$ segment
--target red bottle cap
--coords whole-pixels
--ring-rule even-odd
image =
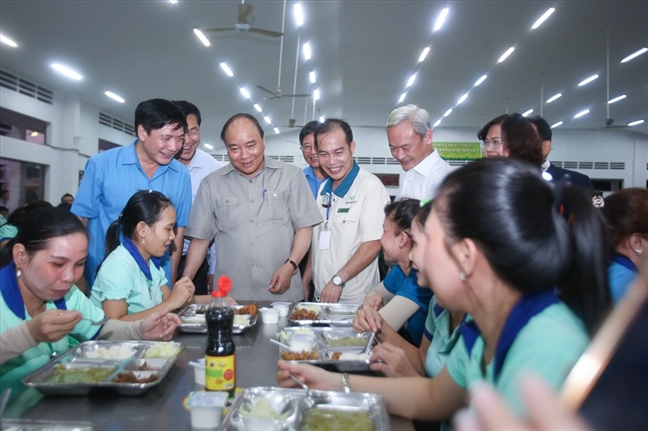
[[[218,280],[217,285],[218,289],[212,292],[212,297],[222,297],[226,296],[229,291],[230,291],[232,287],[232,283],[231,279],[227,276],[221,276]]]

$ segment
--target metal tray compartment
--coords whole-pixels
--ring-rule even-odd
[[[381,397],[375,394],[361,393],[351,393],[347,394],[342,392],[275,388],[267,387],[247,388],[236,398],[226,417],[221,424],[219,430],[225,431],[254,430],[270,430],[293,431],[302,430],[307,416],[318,409],[320,414],[323,410],[347,413],[355,413],[367,418],[371,424],[369,428],[378,431],[382,430],[389,431],[390,427],[389,417]],[[265,400],[276,414],[276,418],[265,418],[253,417],[245,414],[257,400]],[[334,430],[343,428],[330,428]]]
[[[0,430],[3,431],[98,431],[98,428],[93,424],[89,422],[59,421],[27,420],[25,419],[2,419],[0,422]]]
[[[352,328],[346,327],[313,327],[309,328],[297,327],[287,327],[277,334],[277,338],[288,345],[290,337],[295,333],[302,333],[306,330],[312,331],[315,335],[315,345],[313,349],[318,353],[319,359],[294,360],[289,362],[305,363],[321,367],[329,370],[341,372],[366,372],[371,371],[369,367],[369,356],[365,359],[332,359],[334,352],[360,354],[368,342],[371,333],[355,333]],[[352,340],[350,344],[336,345],[336,341],[344,341],[347,339]],[[289,350],[279,346],[279,359],[283,360],[280,353]],[[378,343],[375,340],[372,347]]]
[[[328,303],[304,302],[293,304],[288,317],[289,322],[294,325],[306,326],[313,325],[351,326],[356,313],[361,306],[360,304],[344,304]],[[307,308],[310,307],[316,308],[317,318],[313,319],[295,319],[294,314],[296,310]]]
[[[178,317],[181,319],[182,323],[179,327],[180,331],[187,333],[196,333],[203,334],[207,333],[207,328],[204,317],[204,314],[208,306],[207,304],[191,304],[178,313]],[[245,325],[233,325],[233,334],[241,334],[243,333],[255,325],[257,321],[257,315],[250,314],[241,316],[248,316],[249,324]],[[238,309],[243,308],[240,304],[235,306],[231,308]]]
[[[95,389],[111,389],[121,394],[128,395],[135,395],[140,394],[159,384],[164,378],[185,346],[181,343],[166,343],[150,341],[86,341],[74,347],[64,354],[56,358],[23,379],[23,384],[36,389],[45,394],[84,395]],[[127,359],[97,359],[85,357],[88,352],[106,351],[112,347],[125,346],[132,348],[135,354]],[[152,373],[157,375],[157,381],[142,383],[118,383],[112,381],[118,374],[131,371],[138,379],[149,377]],[[106,370],[106,377],[100,381],[94,382],[85,381],[81,382],[76,381],[79,374],[89,369],[98,370],[92,372],[100,374],[100,370]],[[146,357],[147,353],[151,348],[164,346],[169,345],[175,349],[171,357]],[[59,375],[63,373],[69,373],[67,382],[52,381],[58,371]]]

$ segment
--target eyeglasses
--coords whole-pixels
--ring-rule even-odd
[[[186,133],[186,136],[191,136],[189,137],[195,138],[200,136],[200,131],[198,130],[194,130]]]
[[[504,145],[506,143],[504,142],[499,140],[489,141],[483,140],[485,141],[480,142],[480,146],[482,149],[489,148],[494,148],[492,149],[498,148]]]
[[[303,153],[310,153],[312,151],[313,147],[312,145],[304,145],[300,147],[300,148]]]

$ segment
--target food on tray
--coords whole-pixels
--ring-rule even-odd
[[[368,340],[361,337],[343,337],[339,338],[330,338],[326,340],[326,344],[331,347],[335,347],[358,346],[365,346]]]
[[[146,351],[144,355],[145,358],[162,358],[173,357],[178,353],[179,349],[178,345],[173,342],[157,342]]]
[[[119,373],[116,377],[112,379],[112,382],[119,383],[152,383],[158,380],[157,374],[152,374],[148,377],[138,378],[133,372],[130,371]]]
[[[314,312],[318,314],[321,312],[322,308],[321,306],[315,305],[305,305],[301,304],[296,306],[296,309],[301,309]]]
[[[54,373],[47,381],[47,383],[68,384],[73,384],[100,383],[106,381],[109,376],[116,370],[116,367],[107,367],[67,368],[64,364],[59,364],[54,367]]]
[[[288,344],[294,334],[305,334],[314,336],[315,332],[308,328],[304,327],[300,327],[296,329],[288,331],[284,330],[276,334],[279,341]]]
[[[145,361],[144,363],[140,365],[137,369],[140,371],[145,371],[150,369],[150,368],[149,364]]]
[[[241,407],[240,411],[242,415],[249,416],[266,419],[277,419],[280,417],[279,413],[274,410],[268,400],[264,398],[257,397],[249,406],[245,406]]]
[[[238,326],[246,326],[250,324],[250,319],[249,315],[234,315],[233,325]]]
[[[84,357],[90,359],[118,359],[116,360],[126,359],[131,357],[136,353],[132,345],[121,344],[119,345],[112,346],[109,348],[103,347],[99,347],[95,350],[90,350],[85,353]]]
[[[281,359],[287,361],[310,360],[316,360],[320,358],[317,352],[312,350],[308,351],[295,352],[289,351],[283,351],[280,353]]]
[[[371,356],[370,352],[365,354],[361,353],[343,352],[335,351],[331,356],[332,361],[333,360],[369,360]]]
[[[319,313],[315,311],[311,311],[304,308],[297,308],[295,309],[294,309],[290,317],[290,319],[295,320],[317,320],[318,318]]]
[[[258,313],[258,304],[259,303],[255,302],[254,303],[247,305],[244,306],[240,308],[234,308],[234,313],[237,315],[255,315],[255,317]]]
[[[307,431],[335,431],[339,430],[352,431],[376,431],[370,413],[362,410],[353,412],[336,410],[328,408],[314,408],[307,411],[300,430]]]

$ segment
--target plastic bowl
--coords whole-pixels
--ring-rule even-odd
[[[279,316],[283,317],[287,316],[289,312],[289,308],[290,304],[286,303],[277,302],[272,304],[273,309],[277,310],[279,312]]]
[[[291,338],[289,343],[292,349],[299,351],[307,351],[312,349],[315,339],[314,335],[306,334],[295,333]]]
[[[187,404],[191,410],[191,424],[192,428],[217,428],[221,423],[224,409],[228,395],[226,392],[215,392],[197,391],[191,393]]]
[[[279,319],[279,313],[276,309],[268,308],[267,308],[263,307],[265,308],[260,308],[259,310],[261,314],[263,323],[266,324],[277,324]]]

